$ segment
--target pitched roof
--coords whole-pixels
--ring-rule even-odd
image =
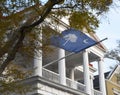
[[[110,79],[115,72],[119,66],[120,65],[116,65],[112,70],[107,77],[107,79]]]

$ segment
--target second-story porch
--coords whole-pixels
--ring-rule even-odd
[[[62,49],[54,47],[50,47],[54,50],[50,52],[48,52],[45,56],[43,51],[42,50],[40,56],[36,57],[35,55],[33,61],[30,63],[33,63],[33,67],[35,68],[34,76],[38,76],[42,78],[51,82],[52,83],[57,83],[57,85],[64,86],[64,88],[72,88],[72,90],[73,90],[86,93],[86,95],[106,95],[105,86],[104,74],[103,67],[103,60],[105,51],[104,46],[103,48],[101,44],[97,45],[87,49],[88,50],[81,51],[81,52],[65,58],[62,57],[64,57],[70,53]],[[88,65],[92,62],[93,62],[96,61],[98,62],[99,79],[100,87],[100,91],[94,90],[93,85],[94,75],[92,74],[96,71]],[[63,59],[56,62],[47,66],[46,65],[55,60],[62,58],[63,58]],[[52,28],[51,30],[47,28],[47,30],[52,31]],[[77,95],[75,94],[69,94],[72,95]],[[76,94],[79,95],[83,95],[81,94]],[[80,68],[78,67],[82,67],[82,69]],[[60,95],[62,94],[57,94]],[[54,87],[55,89],[55,86]]]
[[[43,56],[42,60],[43,59],[42,63],[43,67],[41,72],[42,72],[41,76],[44,78],[53,82],[55,82],[74,89],[80,91],[85,91],[83,92],[88,93],[87,90],[89,88],[90,95],[106,95],[101,91],[94,90],[93,85],[93,81],[94,77],[93,72],[94,74],[95,70],[92,66],[92,70],[91,67],[90,68],[89,63],[96,61],[98,61],[98,67],[100,67],[101,69],[99,62],[102,62],[98,59],[100,59],[99,52],[97,53],[98,54],[94,53],[96,49],[94,46],[94,49],[92,48],[87,51],[88,52],[84,51],[80,53],[76,54],[75,54],[71,56],[64,59],[65,60],[59,63],[59,61],[52,64],[48,66],[44,67],[47,64],[59,58],[59,53],[61,53],[61,51],[59,48],[54,48],[54,53],[53,51],[47,55]],[[65,55],[62,56],[64,56],[70,53],[63,50],[62,49],[62,53],[63,51]],[[99,73],[101,73],[101,70],[99,70]],[[82,68],[82,69],[80,68],[81,66]],[[86,61],[87,60],[89,61]]]

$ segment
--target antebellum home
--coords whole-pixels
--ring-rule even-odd
[[[30,95],[106,95],[106,91],[104,75],[103,67],[104,63],[104,55],[106,51],[106,50],[105,46],[101,43],[100,43],[85,50],[79,53],[77,53],[67,57],[64,57],[70,54],[71,53],[60,48],[52,46],[49,46],[54,50],[46,55],[44,55],[44,51],[42,51],[41,56],[38,57],[40,58],[34,58],[34,60],[32,62],[34,68],[36,68],[32,77],[31,77],[26,80],[27,82],[28,83],[35,86],[36,88],[35,90],[27,94]],[[43,23],[43,26],[48,26],[50,27],[46,27],[48,31],[56,31],[61,32],[69,28],[69,26],[65,23],[53,17],[52,19],[58,20],[59,22],[59,27],[57,27],[57,30],[54,24],[54,23],[49,20],[46,19]],[[99,78],[100,89],[99,90],[95,90],[93,86],[94,74],[94,73],[97,69],[92,66],[91,62],[97,62],[98,66]],[[96,41],[99,41],[99,39],[96,35],[95,33],[88,33],[90,34],[85,34],[87,35]],[[85,33],[87,32],[84,28],[83,32]],[[60,59],[61,57],[62,59],[57,61],[57,59]]]
[[[34,70],[34,74],[30,77],[28,79],[24,80],[26,83],[31,85],[31,87],[35,87],[35,89],[31,92],[27,93],[27,95],[106,95],[106,89],[104,75],[103,67],[104,65],[104,55],[106,51],[106,50],[105,46],[101,43],[98,44],[93,46],[85,50],[67,57],[64,57],[70,54],[71,53],[60,48],[53,46],[49,46],[54,50],[45,55],[44,52],[46,51],[41,51],[40,55],[36,57],[36,56],[31,60],[27,60],[29,59],[27,56],[23,56],[23,54],[20,58],[18,54],[19,60],[17,61],[22,60],[23,60],[21,64],[28,62],[32,64],[33,65],[26,66],[29,68],[35,68]],[[47,28],[47,31],[51,31],[49,32],[56,31],[61,32],[69,28],[69,26],[65,23],[64,22],[57,19],[58,18],[53,17],[52,19],[58,20],[59,24],[60,25],[55,25],[54,23],[47,19],[44,21],[40,27],[42,28],[43,26]],[[92,66],[91,62],[98,62],[95,64],[98,64],[99,82],[100,86],[98,87],[100,88],[99,90],[95,90],[93,86],[94,74],[97,70],[97,69]],[[95,33],[89,33],[89,35],[85,29],[81,30],[87,35],[96,41],[99,41],[99,39]],[[59,59],[62,58],[61,60],[56,60]]]

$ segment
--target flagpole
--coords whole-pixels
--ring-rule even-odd
[[[96,43],[97,44],[98,44],[103,41],[108,39],[109,38],[105,38]]]
[[[74,54],[75,54],[75,52],[71,52],[73,53],[70,53],[67,55],[63,57],[53,61],[43,66],[43,68],[48,66],[61,60]]]
[[[47,67],[48,66],[61,60],[74,54],[75,54],[77,53],[73,52],[71,53],[70,53],[67,55],[61,58],[55,60],[43,66],[43,68]],[[92,46],[96,45],[103,41],[108,39],[109,38],[105,38],[101,40],[95,44],[91,45]],[[82,49],[81,51],[83,51]]]

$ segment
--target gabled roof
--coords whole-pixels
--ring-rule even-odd
[[[106,79],[111,79],[111,78],[117,71],[120,67],[119,65],[116,65],[109,74]]]

